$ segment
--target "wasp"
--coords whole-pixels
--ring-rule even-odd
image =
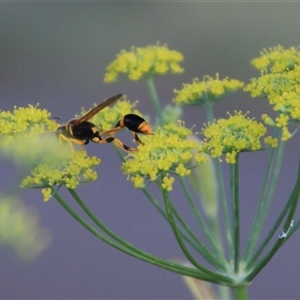
[[[56,130],[56,135],[59,140],[70,142],[72,151],[74,151],[72,144],[73,143],[80,145],[87,145],[90,141],[95,143],[102,144],[113,142],[116,146],[127,152],[132,152],[137,151],[137,148],[128,147],[120,140],[113,136],[116,132],[126,127],[133,133],[134,138],[137,143],[143,144],[139,138],[137,133],[146,134],[153,134],[151,126],[140,116],[133,114],[128,114],[122,117],[112,129],[100,132],[96,126],[92,123],[89,120],[101,110],[115,102],[121,98],[122,94],[119,94],[107,99],[102,103],[98,105],[81,117],[77,119],[71,119],[67,124],[60,127]],[[104,135],[109,135],[106,137],[101,137]]]

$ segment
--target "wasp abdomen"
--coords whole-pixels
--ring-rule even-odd
[[[148,134],[152,134],[152,131],[150,125],[141,117],[137,115],[133,114],[127,114],[117,123],[116,127],[120,126],[121,127],[126,127],[130,130],[134,132]]]

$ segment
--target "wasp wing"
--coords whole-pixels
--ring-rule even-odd
[[[88,121],[90,119],[101,110],[108,106],[116,101],[121,98],[122,94],[118,94],[114,96],[105,100],[104,102],[98,105],[80,118],[75,120],[73,123],[73,125],[78,125],[84,121]]]

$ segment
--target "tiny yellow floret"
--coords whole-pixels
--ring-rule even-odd
[[[286,127],[288,123],[289,119],[288,115],[282,113],[275,119],[276,123],[276,126],[279,127]]]
[[[289,132],[288,127],[283,127],[282,130],[282,141],[286,141],[292,137],[291,133]]]
[[[45,188],[41,190],[41,192],[43,196],[43,198],[45,202],[49,201],[52,196],[52,190],[49,188]]]
[[[172,187],[175,180],[173,177],[169,177],[165,176],[162,181],[162,188],[168,191],[170,191],[174,188]]]
[[[269,145],[274,148],[278,146],[278,141],[277,139],[270,136],[267,136],[264,140],[265,144]]]
[[[273,126],[275,126],[275,123],[273,119],[266,114],[263,114],[262,117],[262,119],[266,125]]]

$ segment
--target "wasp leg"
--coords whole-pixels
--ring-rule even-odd
[[[138,151],[138,149],[137,148],[129,147],[126,145],[120,140],[116,138],[115,137],[113,141],[116,146],[120,148],[129,153]]]
[[[119,139],[112,136],[111,136],[104,138],[101,137],[100,134],[95,134],[95,137],[91,140],[95,143],[103,144],[107,143],[111,143],[112,142],[118,147],[127,152],[133,152],[138,150],[135,148],[129,147],[126,145],[120,140]]]
[[[124,127],[119,126],[114,128],[100,133],[101,135],[106,134],[110,134],[110,136],[114,136],[114,134],[118,131],[123,129]],[[135,141],[140,144],[144,145],[144,144],[139,138],[136,132],[132,131],[133,136]]]
[[[106,134],[110,134],[110,137],[113,137],[116,132],[123,129],[125,126],[123,127],[119,126],[112,129],[108,130],[105,131],[100,133],[101,135]],[[137,149],[135,148],[129,147],[125,145],[119,140],[117,139],[120,143],[124,145],[124,147],[117,144],[117,141],[115,144],[120,148],[122,148],[126,151],[132,152],[133,151],[137,151]],[[144,144],[139,138],[137,134],[137,133],[132,131],[133,136],[135,141],[139,144],[144,145]],[[130,150],[126,150],[127,149],[132,149]],[[134,149],[136,150],[133,150]]]
[[[74,142],[75,144],[83,146],[87,144],[89,142],[86,140],[80,140],[70,137],[68,137],[63,134],[59,134],[58,138],[59,140],[59,142],[65,142],[69,143],[71,150],[72,153],[74,153],[74,149],[73,144]]]
[[[121,118],[118,122],[114,128],[102,132],[99,134],[109,134],[114,135],[114,133],[124,128],[125,127],[129,129],[131,131],[135,133],[149,134],[153,134],[152,128],[151,127],[144,119],[137,115],[133,114],[128,114]],[[139,139],[134,138],[138,141]]]
[[[138,143],[142,145],[144,145],[144,144],[139,138],[136,132],[132,132],[133,136],[134,136],[134,140]]]
[[[67,142],[69,145],[72,153],[74,153],[74,148],[72,143],[70,139],[62,134],[60,134],[59,137],[59,141],[60,143],[65,142]]]

